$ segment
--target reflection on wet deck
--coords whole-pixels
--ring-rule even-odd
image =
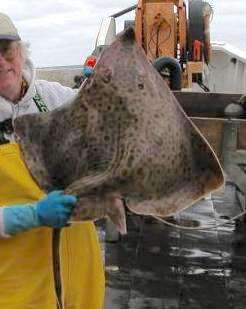
[[[237,309],[246,308],[246,225],[241,221],[235,222],[206,231],[181,230],[167,226],[159,222],[135,216],[128,216],[128,235],[118,243],[106,245],[107,287],[105,309],[194,309],[206,308],[213,309]],[[240,205],[235,196],[235,189],[233,185],[227,184],[225,192],[213,194],[211,198],[202,201],[173,219],[172,222],[188,226],[199,225],[213,225],[221,223],[225,218],[234,216],[241,212]]]

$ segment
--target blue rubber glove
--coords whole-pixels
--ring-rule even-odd
[[[86,78],[90,77],[90,76],[93,72],[93,68],[92,68],[88,66],[84,66],[82,70],[83,76],[87,77]]]
[[[17,205],[8,207],[4,207],[3,211],[3,215],[4,233],[7,235],[14,235],[21,232],[37,227],[46,226],[54,228],[61,228],[66,226],[77,200],[75,196],[71,195],[65,195],[60,191],[53,191],[44,198],[38,202],[34,204],[21,205]]]

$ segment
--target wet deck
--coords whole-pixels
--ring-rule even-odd
[[[246,307],[246,224],[240,222],[234,223],[208,231],[193,231],[181,230],[135,216],[128,216],[128,234],[118,243],[106,244],[106,265],[107,287],[105,309],[143,309],[147,308],[156,309],[213,309],[217,308],[228,309],[242,309]],[[213,194],[211,199],[204,200],[190,210],[185,211],[175,219],[177,224],[190,225],[198,223],[204,225],[213,225],[223,222],[224,218],[233,216],[241,211],[240,205],[235,196],[234,186],[228,184],[224,193]]]

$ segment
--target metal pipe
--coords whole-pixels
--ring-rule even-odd
[[[111,17],[116,18],[121,16],[127,13],[136,9],[137,7],[137,5],[134,5],[130,7],[121,11],[110,16]]]

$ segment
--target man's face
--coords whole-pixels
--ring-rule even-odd
[[[21,54],[21,50],[18,42],[4,40],[0,40],[0,95],[4,95],[5,92],[10,89],[14,89],[15,87],[19,87],[22,78],[23,58]]]

